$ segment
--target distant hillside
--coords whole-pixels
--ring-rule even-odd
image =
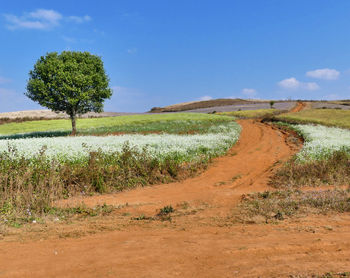
[[[69,116],[65,113],[56,113],[52,111],[48,110],[28,110],[24,111],[6,112],[0,113],[0,119],[21,119],[25,118],[32,119],[52,119],[69,118]],[[126,114],[131,114],[129,113],[123,113],[107,112],[97,113],[93,112],[89,112],[80,116],[79,114],[79,118],[86,118],[105,117],[118,116]]]
[[[197,109],[214,107],[219,106],[238,105],[247,104],[260,103],[265,101],[253,100],[247,100],[236,98],[238,99],[217,99],[204,101],[200,101],[186,102],[168,106],[162,107],[153,107],[149,112],[153,113],[170,112],[177,112]]]

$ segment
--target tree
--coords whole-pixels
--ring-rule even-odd
[[[268,103],[270,103],[270,107],[272,110],[274,103],[275,105],[275,101],[272,100]]]
[[[95,112],[103,112],[103,99],[108,99],[112,96],[112,91],[109,87],[109,79],[105,72],[101,58],[88,52],[79,52],[65,51],[60,54],[56,52],[48,53],[38,60],[29,74],[30,78],[27,84],[27,91],[25,95],[35,102],[56,112],[66,112],[70,117],[72,124],[72,135],[76,134],[76,116],[92,111]]]

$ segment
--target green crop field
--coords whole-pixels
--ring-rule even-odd
[[[223,112],[217,113],[218,115],[235,116],[233,117],[244,118],[254,118],[271,116],[281,112],[280,110],[272,109],[260,109],[256,110],[245,110],[241,111]]]
[[[336,126],[344,128],[350,128],[350,111],[346,110],[326,109],[309,109],[307,110],[303,110],[299,112],[295,113],[288,113],[281,115],[275,117],[281,121],[285,121],[293,123],[311,123],[320,124],[328,126]]]
[[[231,117],[194,113],[179,113],[175,114],[156,114],[150,115],[146,114],[140,115],[124,116],[100,118],[79,119],[77,122],[78,134],[90,134],[127,133],[150,132],[180,133],[205,133],[209,126],[220,123],[232,121]],[[11,123],[0,125],[0,135],[26,134],[31,133],[36,137],[40,135],[45,136],[52,134],[51,136],[64,135],[68,135],[71,129],[71,123],[69,119],[59,119],[57,120],[51,120],[29,121],[18,123]]]

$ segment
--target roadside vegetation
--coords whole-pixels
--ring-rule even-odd
[[[249,194],[244,196],[239,208],[241,213],[236,217],[243,222],[263,222],[267,223],[279,221],[298,215],[301,216],[312,213],[319,214],[326,214],[330,212],[337,212],[339,213],[350,212],[350,189],[345,190],[341,189],[335,189],[333,190],[307,191],[295,190],[287,190],[267,191],[260,193]]]
[[[141,186],[178,180],[194,175],[206,167],[212,158],[225,153],[238,139],[241,127],[230,117],[194,114],[182,114],[170,115],[163,115],[150,115],[97,119],[79,120],[85,125],[91,124],[94,129],[99,128],[101,131],[100,136],[79,136],[8,139],[0,139],[0,219],[2,223],[15,224],[34,221],[46,214],[60,211],[53,207],[53,201],[77,195],[87,195],[114,192]],[[116,130],[132,130],[131,134],[103,136],[102,130],[112,128]],[[157,134],[132,134],[147,130]],[[30,124],[30,122],[17,124]]]
[[[270,185],[276,189],[260,193],[256,193],[243,196],[242,201],[235,214],[238,221],[247,222],[267,222],[265,223],[280,221],[296,216],[300,217],[310,214],[324,214],[337,212],[339,213],[350,212],[350,130],[340,128],[317,125],[310,125],[278,123],[281,127],[291,129],[295,131],[305,139],[304,145],[300,152],[283,165],[274,175],[270,181]],[[313,187],[316,189],[310,190],[305,190],[305,187]]]

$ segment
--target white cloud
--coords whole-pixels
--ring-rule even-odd
[[[67,20],[70,21],[77,23],[82,23],[87,22],[91,20],[91,17],[87,15],[81,17],[79,16],[71,16],[67,17]]]
[[[252,98],[256,96],[257,92],[255,89],[249,88],[245,88],[242,90],[242,94],[243,94],[248,97],[251,98]]]
[[[59,13],[53,10],[39,9],[35,11],[30,13],[29,12],[29,16],[33,18],[51,23],[53,25],[57,25],[62,18],[62,15]]]
[[[300,87],[300,83],[296,78],[292,77],[291,78],[285,79],[279,82],[278,83],[279,86],[286,89],[296,89]]]
[[[0,84],[10,83],[12,80],[9,79],[4,77],[0,76]]]
[[[199,98],[199,101],[206,101],[214,99],[210,96],[203,96]]]
[[[334,69],[325,68],[323,69],[317,69],[312,71],[308,71],[306,74],[306,76],[319,79],[330,80],[335,80],[339,78],[340,72]]]
[[[80,23],[85,22],[91,20],[90,16],[85,16],[81,17],[77,16],[71,16],[65,17],[61,14],[54,10],[42,9],[38,9],[32,12],[25,13],[21,16],[10,14],[5,14],[4,16],[7,23],[7,28],[11,30],[22,29],[31,29],[44,30],[51,29],[61,24],[62,19],[67,19],[67,21],[72,21],[76,23]]]
[[[278,84],[281,88],[295,90],[299,89],[303,89],[311,91],[317,90],[320,88],[318,84],[314,82],[310,82],[306,83],[298,81],[296,78],[292,77],[291,77],[278,82]]]

